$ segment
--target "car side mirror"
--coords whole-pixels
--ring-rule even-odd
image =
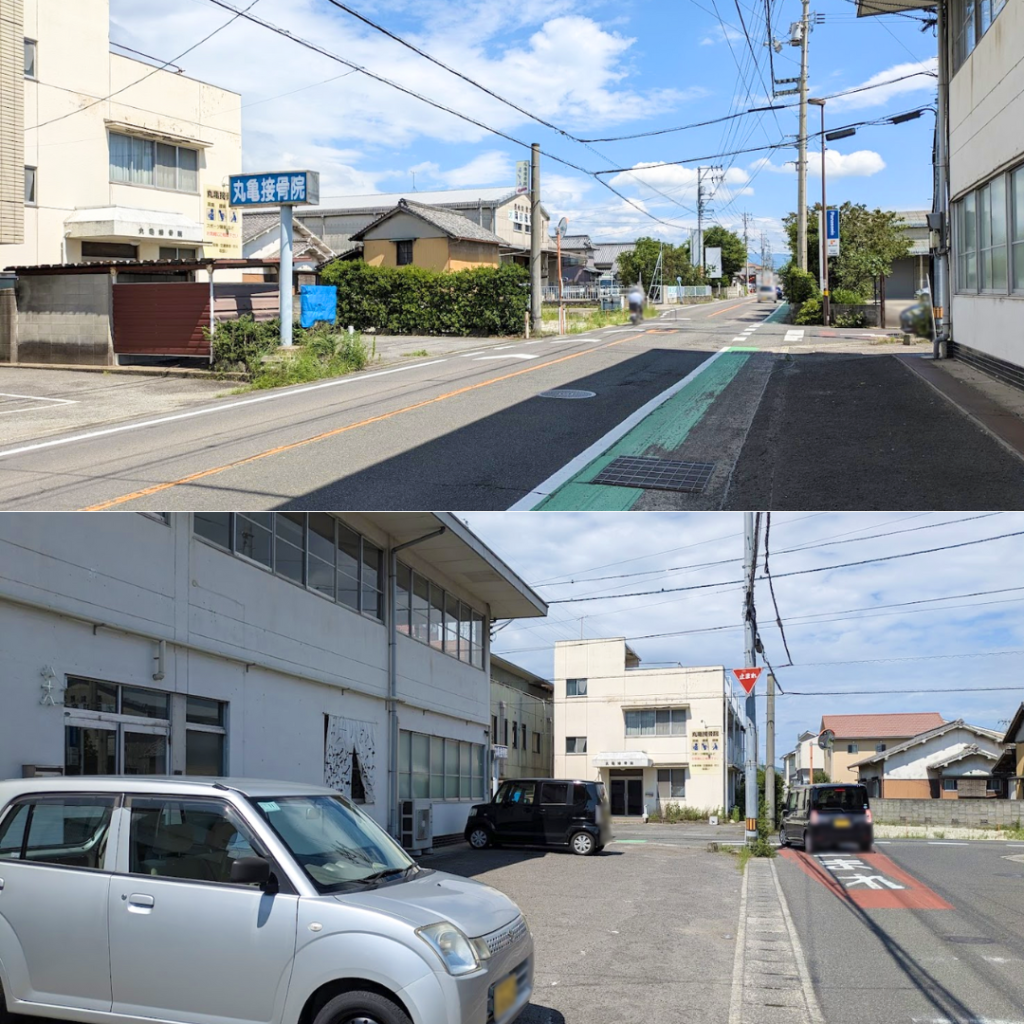
[[[232,862],[230,873],[230,882],[237,884],[256,885],[263,889],[269,889],[272,876],[270,862],[263,857],[242,857]]]

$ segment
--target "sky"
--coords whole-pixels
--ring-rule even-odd
[[[755,582],[755,604],[764,651],[785,694],[777,697],[777,759],[795,746],[799,732],[819,728],[822,714],[927,711],[1003,732],[1024,697],[1024,512],[810,513],[772,513],[769,540],[769,566],[791,660],[786,654],[767,581]],[[625,636],[647,667],[662,665],[743,667],[742,584],[743,550],[743,513],[504,513],[456,513],[549,602],[599,595],[601,600],[551,604],[547,618],[500,623],[491,651],[551,679],[554,641]],[[614,595],[711,584],[724,585],[680,592],[626,597]],[[789,576],[784,574],[885,557],[889,560]],[[890,557],[984,539],[983,543],[908,557]],[[758,716],[764,726],[764,686],[759,686]],[[763,527],[758,574],[763,577]]]
[[[678,243],[695,227],[696,166],[721,166],[708,218],[742,234],[742,213],[750,214],[751,252],[759,251],[762,230],[775,252],[786,250],[780,219],[795,208],[796,109],[742,116],[701,128],[622,141],[581,143],[570,139],[602,139],[688,125],[771,103],[765,6],[750,0],[594,0],[584,6],[569,0],[430,0],[351,0],[348,6],[523,109],[521,113],[439,67],[326,0],[236,0],[259,18],[518,140],[510,141],[367,77],[262,26],[237,18],[213,0],[111,0],[111,41],[170,62],[219,27],[232,22],[179,60],[184,73],[241,93],[244,171],[276,170],[288,165],[320,171],[323,207],[346,195],[515,184],[515,163],[530,156],[520,143],[541,143],[543,204],[554,221],[565,215],[571,234],[586,233],[595,241],[627,241],[646,235]],[[810,40],[810,93],[818,97],[935,68],[936,38],[915,15],[856,18],[855,0],[821,0]],[[910,123],[861,127],[854,136],[830,144],[825,158],[829,205],[850,201],[897,210],[931,208],[931,114]],[[827,130],[934,104],[935,77],[922,75],[827,102]],[[801,17],[798,0],[766,0],[780,53],[771,50],[776,80],[798,75],[800,48],[789,44],[790,25]],[[820,140],[810,140],[808,192],[812,204],[820,194]],[[809,109],[809,131],[818,131],[818,108]]]

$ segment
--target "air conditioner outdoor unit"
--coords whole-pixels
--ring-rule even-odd
[[[402,800],[401,809],[401,841],[404,848],[414,853],[423,852],[431,848],[433,843],[432,816],[432,802],[426,799]]]

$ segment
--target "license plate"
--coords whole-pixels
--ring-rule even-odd
[[[493,999],[493,1013],[496,1020],[500,1019],[511,1009],[515,1002],[517,994],[517,980],[515,975],[511,975],[495,985]]]
[[[849,819],[842,818],[838,818],[833,821],[834,827],[841,828],[849,827],[850,823]]]

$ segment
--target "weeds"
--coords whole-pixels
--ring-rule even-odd
[[[664,806],[660,812],[656,810],[648,815],[648,821],[662,823],[676,823],[685,821],[692,822],[706,822],[710,816],[722,816],[721,808],[698,808],[671,803]]]
[[[360,334],[335,333],[322,329],[305,332],[300,342],[290,350],[282,350],[261,358],[249,371],[250,377],[249,383],[239,390],[259,390],[309,382],[339,376],[364,368],[371,356]]]
[[[429,356],[429,352],[425,349],[421,348],[410,352],[402,353],[403,357],[424,357]]]

